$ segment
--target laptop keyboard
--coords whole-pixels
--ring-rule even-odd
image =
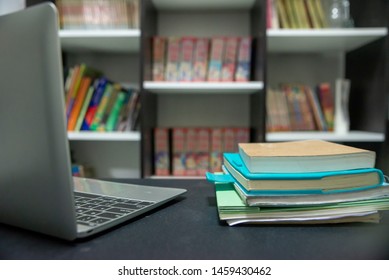
[[[77,223],[83,225],[92,227],[100,225],[125,216],[131,214],[144,208],[152,205],[156,202],[131,199],[118,198],[86,193],[74,192]]]

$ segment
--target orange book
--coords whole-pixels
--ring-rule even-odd
[[[75,128],[79,114],[81,110],[86,95],[92,80],[92,78],[88,77],[83,77],[81,80],[79,89],[75,99],[73,108],[70,114],[68,121],[67,130],[72,132]]]

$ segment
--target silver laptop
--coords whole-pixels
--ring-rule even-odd
[[[14,13],[0,17],[0,222],[70,240],[95,234],[144,213],[184,193],[185,189],[166,188],[115,183],[89,179],[72,178],[64,108],[64,95],[60,44],[58,34],[58,25],[57,12],[54,5],[45,3]]]

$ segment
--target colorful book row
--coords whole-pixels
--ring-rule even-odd
[[[314,89],[306,85],[296,84],[283,84],[277,89],[268,89],[267,96],[267,132],[286,131],[334,131],[334,98],[329,83],[321,83]]]
[[[65,80],[65,89],[67,128],[68,131],[98,131],[102,132],[107,131],[130,131],[137,129],[140,108],[139,93],[137,90],[123,88],[120,84],[110,81],[99,73],[99,72],[88,67],[84,64],[80,64],[70,69]]]
[[[155,175],[160,176],[204,176],[207,171],[218,172],[222,172],[222,156],[224,152],[238,152],[238,143],[247,143],[250,139],[249,128],[205,128],[154,128],[154,159]]]
[[[251,56],[252,42],[251,37],[216,37],[212,38],[176,37],[154,37],[152,50],[153,66],[152,77],[154,81],[170,81],[199,82],[203,81],[216,82],[224,81],[229,82],[233,81],[242,82],[250,81]]]
[[[118,29],[139,28],[139,0],[101,0],[97,1],[93,0],[56,0],[56,5],[59,11],[60,25],[62,29]]]
[[[313,29],[328,28],[328,23],[324,4],[322,0],[267,0],[267,28],[272,29],[276,29],[280,28],[287,29]]]

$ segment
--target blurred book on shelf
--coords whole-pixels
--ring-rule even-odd
[[[139,28],[139,0],[101,0],[97,1],[93,0],[56,0],[55,4],[58,7],[60,24],[61,29],[84,29],[88,30],[90,29],[94,30],[103,29],[135,29]]]
[[[168,37],[156,36],[152,38],[152,77],[153,81],[188,82],[235,82],[246,82],[250,80],[251,75],[250,70],[251,66],[252,38],[248,37],[215,37],[211,38],[191,37]]]
[[[327,15],[327,1],[323,0],[267,0],[267,29],[313,29],[328,28],[329,26]]]
[[[334,131],[344,133],[349,132],[348,114],[349,80],[338,79],[335,92],[335,97],[330,83],[323,82],[314,87],[303,84],[295,83],[285,83],[276,88],[270,86],[267,91],[266,107],[267,111],[266,125],[268,132],[293,131]],[[338,113],[336,118],[335,109]]]
[[[69,69],[65,78],[65,91],[67,126],[67,131],[92,131],[101,132],[124,131],[130,131],[137,130],[139,125],[140,101],[138,89],[133,88],[127,88],[116,82],[110,81],[100,72],[89,67],[84,64],[79,64]]]
[[[217,172],[222,170],[222,156],[224,152],[238,152],[238,143],[244,143],[249,142],[250,138],[249,129],[245,127],[223,128],[218,127],[214,128],[206,127],[176,127],[172,128],[160,127],[154,128],[154,166],[155,170],[154,174],[158,176],[204,176],[207,171]]]

